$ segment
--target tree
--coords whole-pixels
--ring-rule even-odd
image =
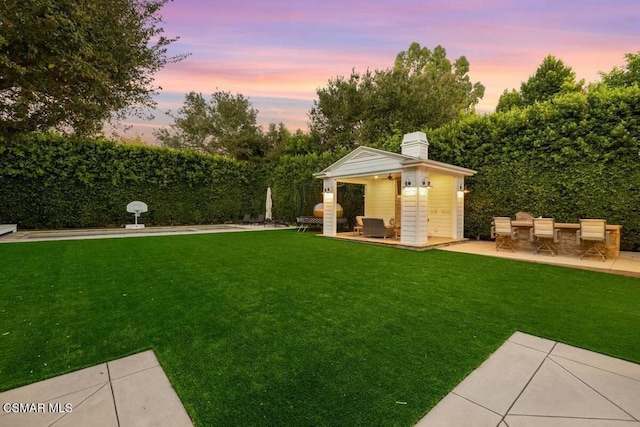
[[[153,87],[153,75],[166,64],[182,60],[185,56],[167,57],[167,46],[175,40],[163,36],[159,9],[170,0],[107,0],[103,1],[81,0],[3,0],[0,4],[0,134],[6,135],[39,131],[54,130],[84,134],[97,133],[106,121],[141,112],[143,108],[156,106],[152,96],[158,88]]]
[[[155,137],[159,140],[162,145],[173,148],[190,148],[205,153],[222,155],[243,160],[264,156],[268,148],[259,128],[256,123],[256,119],[258,111],[252,107],[248,99],[241,94],[233,95],[228,92],[216,91],[207,102],[201,93],[191,92],[185,96],[185,102],[176,115],[168,113],[174,122],[169,129],[161,129],[154,132]]]
[[[353,147],[362,144],[364,139],[361,130],[365,122],[369,121],[369,127],[375,126],[371,112],[371,107],[365,100],[374,98],[374,83],[372,73],[368,71],[362,75],[353,70],[349,78],[341,76],[329,80],[328,86],[317,90],[318,100],[314,104],[309,114],[311,120],[310,129],[311,135],[325,148],[334,149],[340,147]]]
[[[532,105],[536,102],[542,102],[550,99],[556,95],[583,91],[584,80],[576,81],[576,76],[571,67],[565,66],[563,62],[551,55],[548,55],[537,69],[535,74],[529,77],[527,81],[522,83],[519,92],[505,90],[499,100],[496,110],[498,112],[503,112],[515,107],[522,107]]]
[[[505,89],[499,99],[498,103],[496,107],[496,112],[504,112],[512,109],[513,108],[520,108],[524,106],[524,102],[522,96],[520,92],[513,89],[509,90]]]
[[[479,83],[472,83],[468,77],[469,63],[463,55],[452,63],[446,56],[446,50],[439,45],[432,51],[413,42],[407,51],[402,51],[397,55],[394,66],[390,69],[360,74],[353,70],[349,78],[339,77],[329,80],[328,87],[317,89],[318,98],[310,113],[312,135],[326,148],[352,148],[359,145],[371,145],[400,131],[405,133],[427,128],[435,128],[456,118],[461,112],[471,111],[484,94],[484,86]]]
[[[610,73],[601,73],[603,83],[611,87],[629,87],[635,84],[640,85],[640,50],[636,53],[629,53],[625,55],[626,61],[626,65],[623,67],[614,67]]]

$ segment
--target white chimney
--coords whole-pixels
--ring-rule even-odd
[[[402,141],[401,148],[401,154],[423,159],[428,159],[428,143],[427,138],[425,133],[421,132],[412,132],[414,133],[405,134]]]

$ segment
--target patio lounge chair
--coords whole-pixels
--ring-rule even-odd
[[[391,226],[385,226],[383,219],[379,218],[362,218],[363,226],[363,236],[366,237],[383,237],[381,238],[393,237],[395,233],[395,227]]]
[[[264,224],[265,220],[265,215],[263,214],[259,214],[256,220],[252,222],[255,224]]]
[[[533,234],[540,244],[539,244],[534,251],[534,255],[538,253],[542,250],[549,251],[553,256],[557,255],[557,250],[548,241],[557,242],[558,240],[554,220],[553,218],[533,218]]]
[[[504,247],[508,247],[515,253],[515,249],[512,242],[518,237],[517,229],[512,226],[511,218],[507,217],[493,217],[492,237],[496,237],[496,251]]]
[[[603,262],[606,261],[606,255],[596,246],[600,243],[607,243],[608,239],[608,234],[606,230],[606,220],[600,219],[580,219],[580,229],[577,233],[576,237],[579,242],[586,242],[590,243],[588,249],[582,253],[580,258],[582,259],[586,256],[597,256],[601,257]]]
[[[251,214],[245,214],[242,220],[241,221],[242,224],[247,224],[251,223]]]

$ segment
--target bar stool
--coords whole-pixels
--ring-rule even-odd
[[[536,254],[543,250],[550,252],[552,256],[557,255],[557,251],[550,243],[550,241],[554,242],[558,242],[557,234],[557,230],[555,230],[554,222],[554,218],[533,218],[533,234],[540,244],[536,248],[533,253]]]
[[[597,247],[598,243],[608,243],[608,233],[606,230],[606,220],[602,219],[580,219],[580,229],[577,233],[577,240],[580,242],[586,242],[590,244],[587,250],[582,253],[580,258],[582,259],[586,256],[597,256],[601,257],[603,262],[606,261],[606,255]]]
[[[493,217],[492,237],[496,237],[496,251],[504,247],[508,247],[515,253],[515,249],[512,243],[518,236],[517,230],[512,226],[512,222],[511,218],[507,217]]]

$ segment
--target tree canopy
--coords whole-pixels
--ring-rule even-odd
[[[142,108],[155,106],[152,96],[158,88],[153,87],[153,74],[168,63],[182,60],[184,56],[167,57],[167,46],[175,40],[164,36],[159,11],[169,0],[107,0],[98,2],[86,0],[5,0],[0,3],[0,135],[52,130],[89,134],[99,131],[104,123],[111,119],[123,118],[126,114],[140,112]]]
[[[208,102],[201,93],[191,92],[186,95],[184,105],[178,111],[177,116],[170,112],[167,114],[174,120],[169,129],[161,129],[153,133],[162,145],[173,148],[190,148],[203,153],[216,154],[243,160],[264,156],[267,148],[256,121],[258,110],[252,107],[250,101],[241,94],[233,95],[229,92],[221,91],[215,91]]]
[[[499,100],[496,110],[498,112],[503,112],[515,107],[522,107],[532,105],[536,102],[545,101],[559,94],[579,92],[583,89],[584,81],[576,81],[576,76],[572,68],[567,66],[560,60],[549,54],[537,69],[534,75],[530,76],[528,80],[522,83],[519,91],[513,90],[505,90]]]
[[[633,53],[629,53],[625,55],[626,61],[626,65],[623,67],[614,67],[612,71],[608,73],[601,73],[603,83],[611,87],[629,87],[635,84],[640,86],[640,51]]]
[[[348,78],[341,76],[329,80],[328,85],[317,90],[318,98],[310,112],[310,131],[326,149],[351,148],[360,145],[369,145],[394,134],[411,132],[421,129],[438,127],[456,118],[463,112],[471,111],[484,94],[484,85],[470,82],[468,61],[463,55],[452,63],[446,56],[446,50],[438,45],[433,51],[414,42],[407,50],[399,53],[392,68],[361,73],[354,70]]]

